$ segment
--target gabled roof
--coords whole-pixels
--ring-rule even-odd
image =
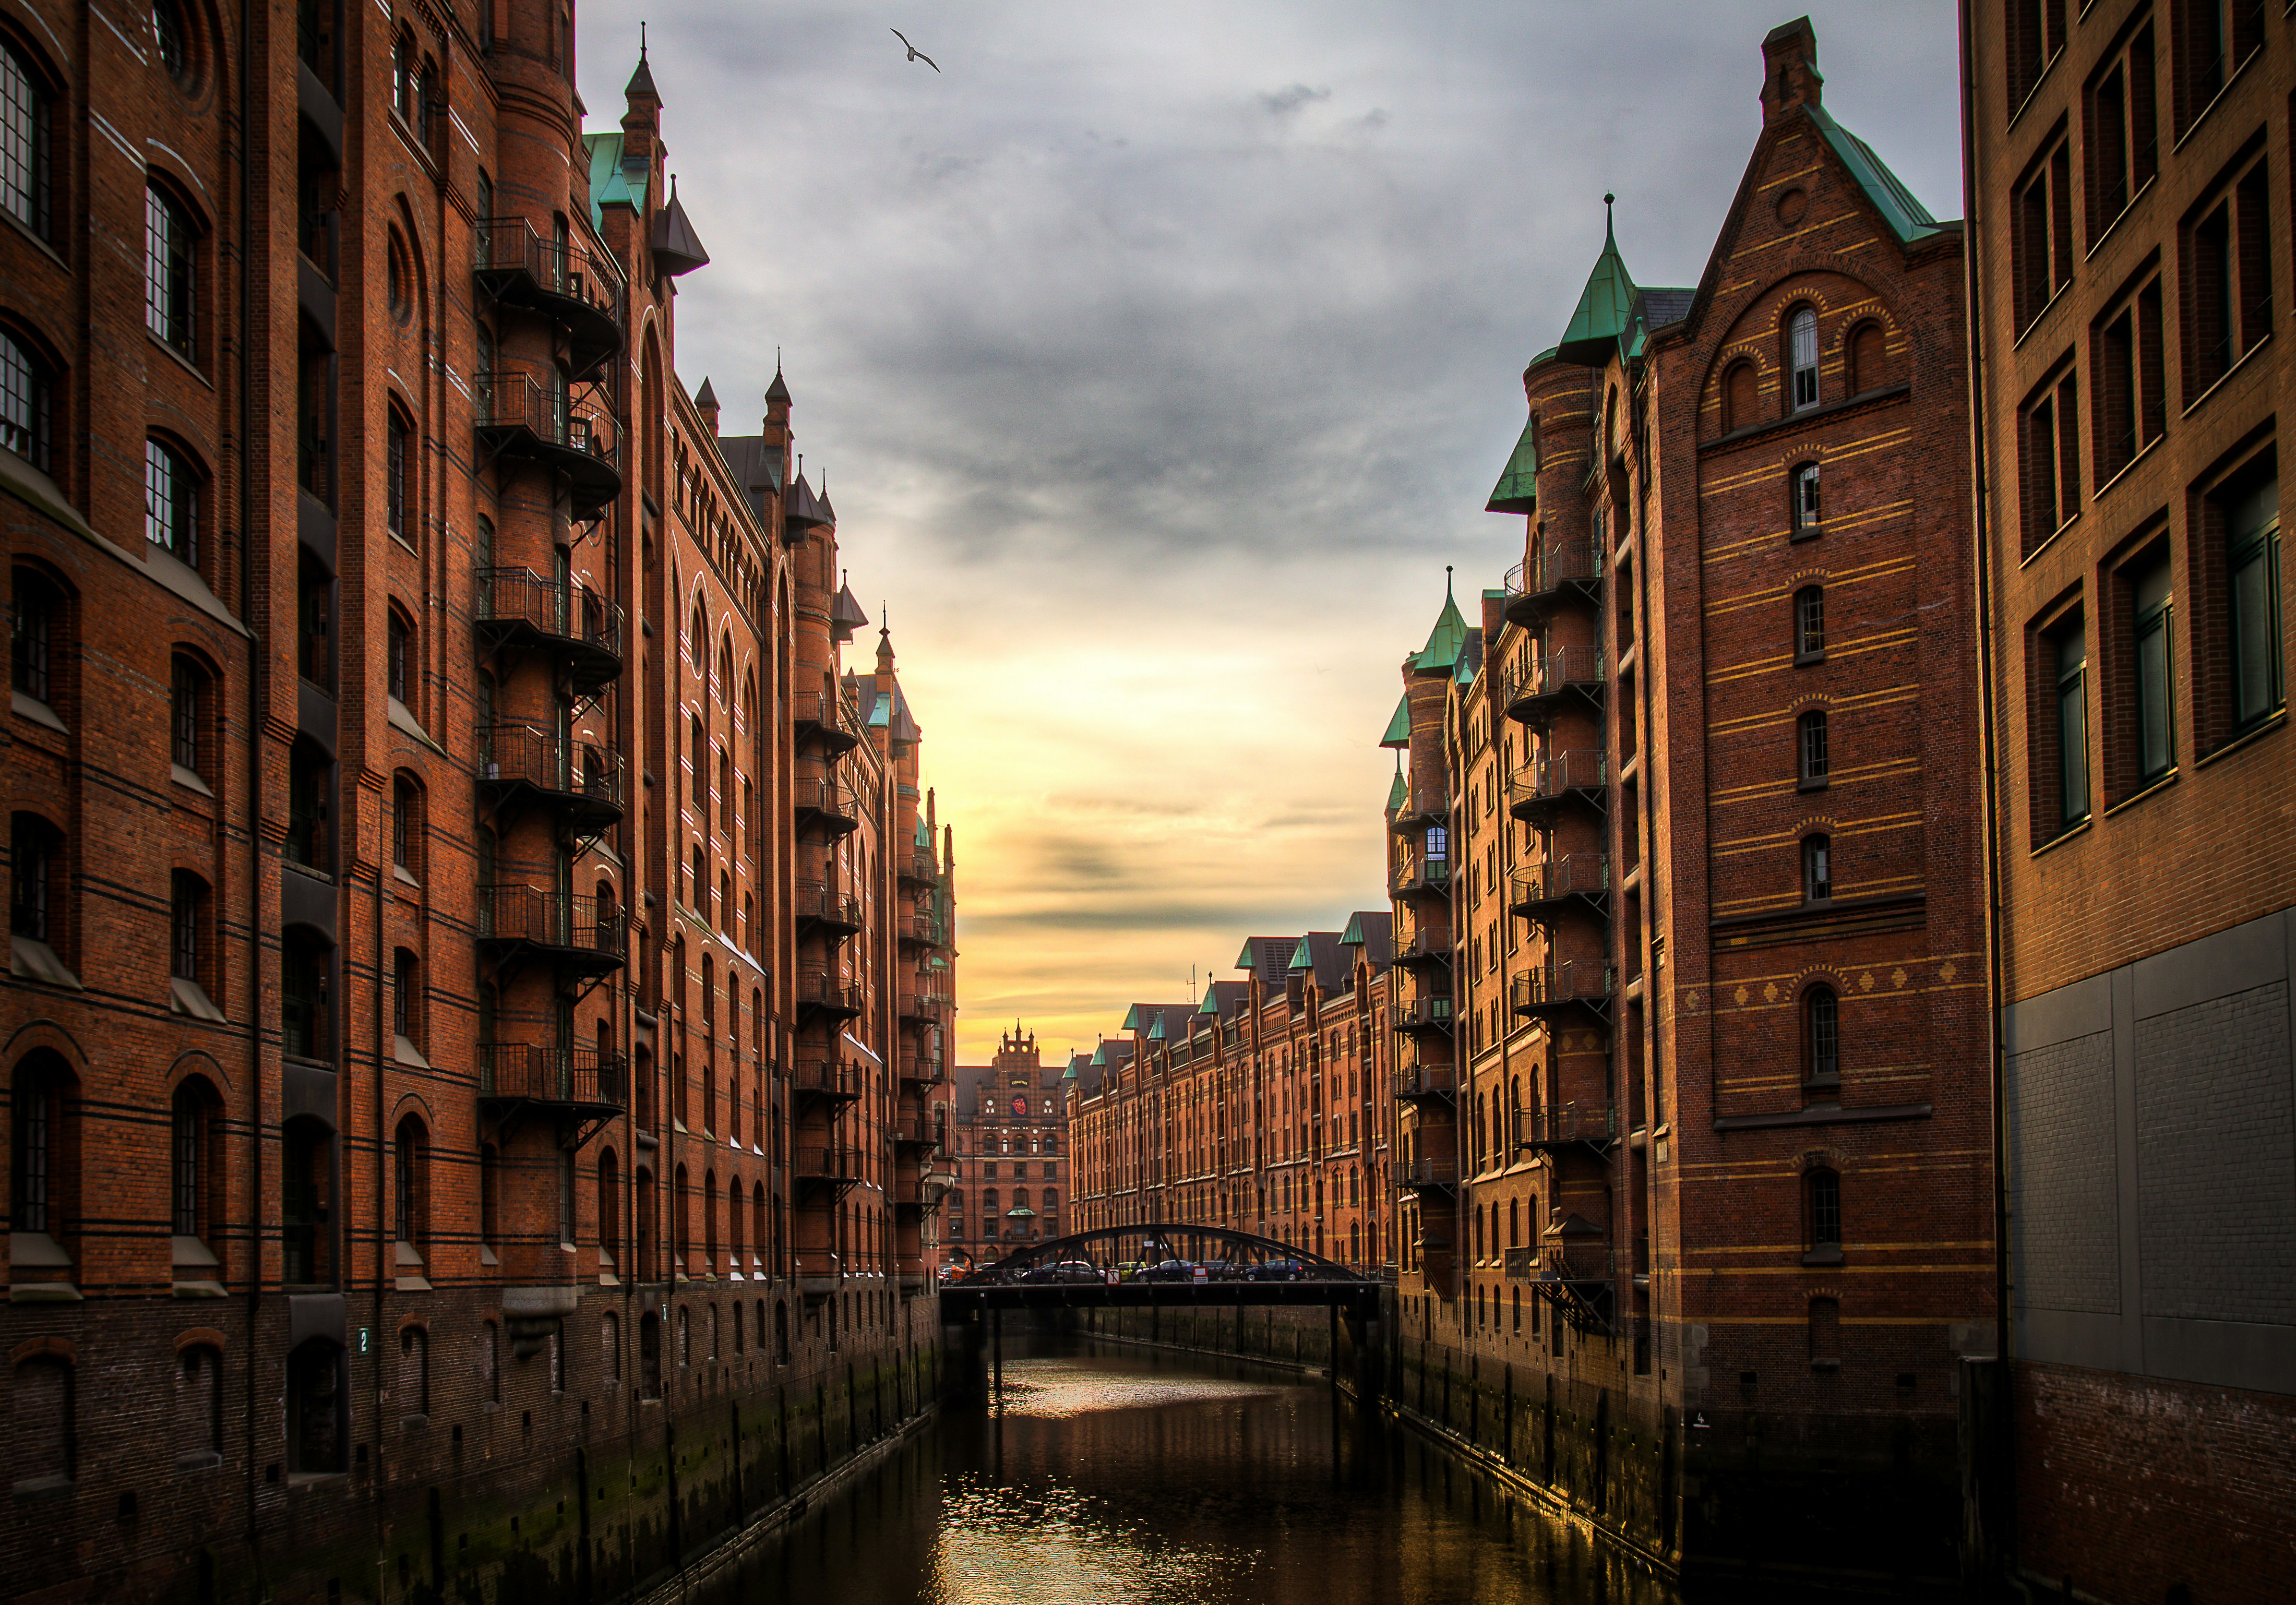
[[[1528,419],[1516,446],[1487,504],[1486,512],[1526,515],[1535,511],[1537,499],[1536,474],[1538,467],[1535,423]]]
[[[1312,961],[1308,942],[1303,938],[1297,946],[1287,966],[1287,972],[1303,972],[1312,970]]]
[[[1167,1035],[1177,1036],[1184,1031],[1185,1020],[1193,1005],[1184,1003],[1133,1003],[1128,1010],[1121,1028],[1126,1032],[1145,1031],[1150,1040],[1163,1040]],[[1168,1014],[1172,1017],[1172,1024],[1168,1034],[1163,1021]]]
[[[1354,955],[1341,945],[1339,931],[1310,931],[1304,936],[1300,946],[1300,955],[1305,962],[1302,967],[1312,975],[1320,992],[1327,998],[1346,989]]]
[[[1408,749],[1410,741],[1410,715],[1408,692],[1402,694],[1379,744],[1385,748]]]
[[[1841,126],[1821,105],[1806,103],[1800,109],[1810,119],[1903,244],[1911,245],[1941,233],[1939,223],[1864,141]]]
[[[603,207],[611,204],[629,205],[644,216],[648,168],[643,162],[632,168],[625,168],[622,160],[624,136],[619,130],[583,135],[590,160],[590,184],[593,228],[603,229]]]
[[[1281,991],[1291,959],[1298,945],[1298,938],[1254,937],[1247,939],[1235,962],[1235,967],[1255,972],[1271,991]]]
[[[1467,622],[1456,605],[1447,566],[1447,590],[1445,604],[1423,650],[1412,659],[1412,667],[1419,672],[1453,669],[1470,633]]]
[[[1362,957],[1375,971],[1386,969],[1393,960],[1393,916],[1390,909],[1360,911],[1351,917],[1348,929],[1357,937]]]
[[[769,446],[762,436],[719,436],[716,444],[736,484],[742,487],[754,516],[762,522],[768,517],[767,501],[780,491],[783,461],[783,448],[777,445]]]

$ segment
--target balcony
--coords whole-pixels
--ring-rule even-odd
[[[1535,626],[1561,605],[1598,604],[1603,575],[1601,550],[1591,541],[1557,541],[1542,545],[1505,576],[1506,619],[1522,626]]]
[[[543,803],[577,831],[600,831],[622,817],[625,809],[622,757],[609,747],[556,736],[545,731],[514,724],[496,724],[488,733],[480,774],[480,782],[501,805],[529,798]]]
[[[801,937],[815,929],[839,938],[859,930],[864,923],[860,897],[820,882],[800,881],[795,885],[792,912],[798,936]]]
[[[1510,1003],[1513,1013],[1528,1017],[1546,1019],[1581,1009],[1606,1019],[1614,982],[1614,969],[1603,962],[1570,961],[1520,972],[1510,979]]]
[[[1581,1331],[1604,1336],[1611,1331],[1616,1269],[1615,1254],[1606,1244],[1582,1241],[1547,1245],[1538,1260],[1536,1274],[1527,1278],[1536,1293],[1554,1306],[1559,1317]],[[1513,1258],[1509,1255],[1509,1272],[1513,1273]]]
[[[792,1105],[800,1108],[809,1104],[823,1104],[833,1109],[860,1100],[864,1091],[857,1068],[842,1060],[814,1059],[794,1061],[790,1067],[789,1089]]]
[[[910,946],[927,947],[944,947],[947,946],[943,922],[938,915],[930,912],[914,913],[900,929],[898,940]]]
[[[1610,888],[1607,854],[1589,852],[1568,855],[1521,867],[1512,875],[1509,905],[1512,913],[1537,920],[1553,914],[1562,905],[1577,900],[1600,913],[1605,912]]]
[[[931,848],[918,848],[898,858],[898,875],[902,883],[913,887],[930,887],[937,883],[939,878]]]
[[[1448,818],[1450,799],[1441,788],[1434,786],[1423,787],[1414,784],[1390,820],[1390,828],[1399,832],[1413,831],[1444,823]]]
[[[795,977],[796,1002],[801,1028],[810,1016],[824,1016],[834,1020],[856,1018],[863,1012],[863,988],[858,981],[848,980],[832,971],[818,970],[800,970]]]
[[[1513,816],[1535,823],[1551,819],[1564,803],[1579,802],[1600,813],[1605,810],[1607,797],[1607,754],[1600,749],[1572,749],[1549,753],[1523,766],[1509,778],[1507,803]]]
[[[898,1075],[903,1081],[923,1086],[939,1085],[945,1079],[945,1064],[939,1050],[929,1052],[905,1054],[901,1056]]]
[[[1548,1152],[1583,1144],[1601,1154],[1614,1146],[1618,1139],[1616,1107],[1609,1103],[1573,1102],[1513,1111],[1517,1148]]]
[[[1523,658],[1508,682],[1504,697],[1507,716],[1527,725],[1543,725],[1551,718],[1557,706],[1567,699],[1577,698],[1599,709],[1603,699],[1608,666],[1605,650],[1596,643],[1559,647]]]
[[[791,699],[794,738],[800,746],[811,740],[825,751],[833,754],[845,752],[859,743],[860,736],[852,727],[853,721],[837,695],[831,693],[800,694]]]
[[[1456,1083],[1457,1066],[1448,1062],[1410,1065],[1399,1068],[1392,1073],[1393,1095],[1398,1101],[1415,1102],[1431,1100],[1450,1101],[1454,1095]]]
[[[1394,1030],[1413,1035],[1438,1032],[1447,1035],[1454,1029],[1454,1003],[1448,996],[1426,996],[1407,1000],[1396,1006],[1390,1015],[1390,1023]]]
[[[925,1022],[938,1022],[943,1019],[950,1002],[945,983],[939,980],[926,981],[921,979],[914,988],[903,990],[898,1011],[904,1019]]]
[[[1429,898],[1440,899],[1447,897],[1451,867],[1447,856],[1407,857],[1391,871],[1390,896],[1398,898]]]
[[[940,1148],[946,1141],[945,1120],[926,1113],[914,1112],[896,1118],[891,1126],[891,1138],[897,1149],[906,1149],[930,1151]]]
[[[799,1189],[842,1193],[861,1181],[861,1172],[858,1151],[848,1146],[832,1145],[824,1146],[800,1146],[795,1152],[792,1174]]]
[[[855,831],[861,823],[860,804],[852,788],[832,776],[816,774],[797,776],[792,782],[795,819],[800,830],[814,830],[832,838]]]
[[[1459,1163],[1455,1158],[1420,1158],[1393,1160],[1390,1167],[1394,1183],[1398,1188],[1423,1191],[1449,1191],[1455,1190],[1459,1181]]]
[[[627,1110],[629,1090],[628,1060],[625,1054],[589,1047],[500,1043],[481,1044],[479,1050],[479,1096],[482,1109],[505,1126],[527,1111],[550,1114],[573,1136],[567,1145],[578,1148],[587,1135]]]
[[[570,518],[578,524],[594,518],[619,495],[624,482],[619,459],[619,429],[610,409],[597,397],[576,397],[554,374],[513,368],[472,375],[473,422],[485,463],[504,458],[537,464],[565,477],[570,487]]]
[[[614,901],[585,895],[558,893],[525,886],[489,885],[480,888],[479,941],[505,958],[523,954],[543,958],[567,974],[601,978],[624,967],[627,919]]]
[[[623,668],[623,616],[620,609],[578,582],[550,580],[524,567],[495,567],[479,571],[475,623],[492,645],[536,649],[553,653],[565,661],[577,693],[593,693],[618,676]]]
[[[545,238],[523,218],[512,217],[483,220],[478,234],[475,270],[480,287],[497,303],[520,307],[550,317],[567,330],[570,372],[577,382],[591,380],[625,348],[625,329],[617,273],[572,244]]]
[[[1423,929],[1414,930],[1410,939],[1398,950],[1393,962],[1406,969],[1450,964],[1454,950],[1453,939],[1447,929]]]

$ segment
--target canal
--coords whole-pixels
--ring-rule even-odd
[[[1328,1385],[1278,1368],[1071,1339],[1005,1354],[1004,1403],[947,1406],[937,1422],[842,1486],[817,1496],[805,1513],[695,1596],[711,1605],[798,1600],[873,1605],[1673,1605],[1675,1595],[1614,1552],[1474,1474],[1427,1441],[1338,1400]]]

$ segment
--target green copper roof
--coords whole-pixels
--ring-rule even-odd
[[[1297,946],[1288,967],[1289,970],[1294,972],[1309,970],[1313,966],[1308,941],[1303,938]]]
[[[1234,963],[1235,968],[1250,970],[1257,968],[1250,944],[1247,941]]]
[[[618,131],[584,135],[590,158],[590,184],[594,227],[603,229],[603,209],[606,204],[618,203],[631,205],[643,216],[645,207],[645,191],[649,168],[643,165],[632,171],[622,165],[623,135]]]
[[[1128,1032],[1139,1029],[1144,1006],[1139,1004],[1133,1004],[1128,1011],[1120,1028],[1125,1031]]]
[[[1426,644],[1412,661],[1414,669],[1424,671],[1447,670],[1455,667],[1466,643],[1468,633],[1467,622],[1456,606],[1447,569],[1447,594],[1444,608],[1431,631]]]
[[[1939,223],[1864,141],[1841,126],[1817,104],[1805,104],[1804,110],[1903,243],[1910,245],[1939,233]]]
[[[1097,1067],[1104,1067],[1106,1063],[1105,1048],[1104,1044],[1097,1044],[1090,1060],[1091,1064]]]
[[[1523,431],[1487,504],[1486,512],[1527,515],[1535,510],[1537,498],[1536,481],[1538,461],[1535,424],[1527,420]]]
[[[1212,1015],[1217,1017],[1218,1011],[1211,991],[1208,986],[1197,1011],[1198,1015]]]
[[[1163,1014],[1160,1011],[1147,1034],[1146,1040],[1152,1042],[1166,1040]]]
[[[877,696],[867,724],[870,728],[883,728],[890,726],[892,704],[890,695],[882,693]]]
[[[1465,655],[1462,654],[1454,666],[1453,676],[1456,683],[1464,685],[1472,684],[1476,676],[1476,668]]]
[[[1410,723],[1408,696],[1407,692],[1401,696],[1380,743],[1381,747],[1403,749],[1408,747],[1410,737]]]
[[[1393,814],[1407,800],[1408,788],[1404,776],[1398,768],[1393,778],[1386,806],[1387,813]]]
[[[1606,241],[1556,353],[1565,361],[1589,365],[1603,363],[1630,332],[1634,319],[1635,286],[1615,242],[1614,232],[1606,219]]]
[[[1352,916],[1345,929],[1339,939],[1341,946],[1362,946],[1365,940],[1362,929],[1362,916],[1359,913]]]

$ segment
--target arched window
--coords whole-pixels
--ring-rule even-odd
[[[386,687],[389,697],[405,706],[412,706],[410,663],[413,624],[404,610],[394,602],[387,609],[386,631]]]
[[[160,184],[151,182],[146,188],[146,326],[160,341],[187,357],[194,357],[195,266],[196,230],[189,210]]]
[[[45,77],[12,43],[0,43],[0,205],[35,234],[44,239],[51,237],[51,140],[52,99]]]
[[[691,1320],[688,1307],[681,1305],[677,1309],[676,1326],[676,1363],[681,1368],[690,1366],[692,1358]]]
[[[1830,900],[1832,894],[1830,856],[1830,836],[1824,833],[1815,833],[1803,839],[1801,845],[1801,883],[1804,900],[1814,903]]]
[[[1798,412],[1817,405],[1820,399],[1818,331],[1816,311],[1806,306],[1795,308],[1788,321],[1789,367],[1792,411]]]
[[[1756,368],[1751,361],[1740,360],[1726,370],[1722,385],[1723,431],[1726,433],[1750,427],[1758,422],[1759,381]]]
[[[423,819],[421,790],[413,778],[403,774],[394,778],[392,812],[390,823],[392,862],[395,869],[403,872],[411,880],[419,880],[422,872],[423,830]]]
[[[37,470],[49,470],[53,375],[50,365],[31,344],[11,331],[0,330],[0,446],[28,460]]]
[[[417,1325],[401,1329],[399,1365],[394,1400],[402,1417],[425,1417],[429,1414],[427,1331]]]
[[[200,487],[197,475],[183,454],[158,438],[147,438],[144,457],[146,502],[145,522],[147,543],[196,570],[201,564]]]
[[[1869,321],[1860,323],[1852,332],[1848,343],[1849,373],[1848,393],[1857,396],[1882,389],[1890,382],[1885,332],[1878,322]]]
[[[210,745],[208,736],[209,674],[199,660],[180,651],[171,659],[170,719],[171,759],[174,766],[196,781],[206,782]]]
[[[708,668],[708,633],[702,598],[697,596],[693,606],[688,638],[688,652],[693,668],[698,676],[706,676]],[[700,750],[700,742],[696,741],[696,752]]]
[[[762,1269],[768,1241],[769,1217],[766,1191],[760,1180],[753,1184],[751,1199],[751,1223],[750,1261],[753,1268]],[[759,1311],[760,1325],[759,1339],[762,1344],[762,1305]]]
[[[9,1445],[14,1486],[20,1492],[65,1486],[74,1478],[76,1438],[74,1366],[62,1355],[44,1352],[16,1363],[12,1379]]]
[[[1837,1171],[1828,1167],[1816,1167],[1804,1174],[1805,1219],[1807,1241],[1809,1255],[1840,1261],[1842,1247],[1841,1179]]]
[[[733,675],[733,638],[730,629],[721,643],[717,680],[713,689],[716,697],[723,703],[734,695]]]
[[[217,1145],[215,1128],[221,1103],[209,1083],[195,1077],[180,1084],[173,1097],[171,1111],[171,1231],[175,1237],[204,1240],[214,1223],[217,1175],[214,1159]]]
[[[392,62],[392,106],[398,115],[411,127],[416,122],[420,69],[414,37],[411,30],[402,30],[395,44]]]
[[[704,1273],[714,1275],[719,1270],[718,1184],[713,1169],[705,1172],[701,1201],[704,1213]]]
[[[155,53],[162,68],[173,79],[183,80],[192,63],[192,33],[180,0],[153,0],[151,12],[154,33]]]
[[[1822,709],[1811,709],[1801,714],[1797,720],[1797,755],[1799,781],[1806,788],[1823,786],[1829,774],[1829,732],[1827,713]]]
[[[72,1207],[73,1168],[69,1125],[74,1080],[60,1056],[38,1051],[29,1055],[15,1067],[12,1093],[11,1231],[19,1233],[37,1233],[53,1239],[63,1235]]]
[[[1822,984],[1810,987],[1804,996],[1802,1008],[1805,1068],[1806,1079],[1816,1085],[1838,1081],[1840,1071],[1838,995],[1832,987]]]
[[[45,704],[55,700],[70,625],[69,602],[65,593],[40,570],[20,565],[12,570],[12,684],[14,692]],[[4,355],[5,334],[0,334],[0,355]]]
[[[418,1249],[428,1239],[427,1183],[427,1134],[421,1119],[411,1113],[399,1121],[394,1135],[393,1159],[393,1216],[398,1241],[403,1246]]]
[[[1798,661],[1821,658],[1825,651],[1825,622],[1824,592],[1820,585],[1808,585],[1798,590],[1793,600],[1792,627],[1794,656]]]
[[[601,1349],[602,1369],[606,1380],[618,1385],[621,1378],[622,1367],[619,1316],[614,1311],[603,1312],[601,1322]]]
[[[404,543],[413,545],[408,450],[411,428],[395,404],[386,408],[385,495],[386,528],[390,535]]]

